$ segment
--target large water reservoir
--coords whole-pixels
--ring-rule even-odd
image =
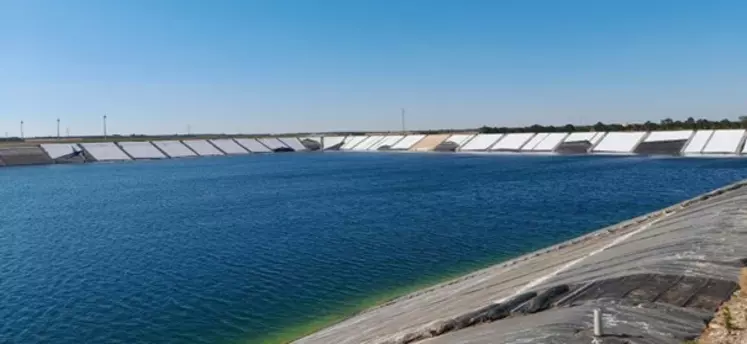
[[[269,343],[286,339],[407,290],[510,258],[668,205],[747,177],[747,159],[657,159],[638,157],[560,157],[470,154],[339,153],[218,156],[210,159],[173,159],[102,164],[7,168],[0,170],[0,243],[0,320],[0,343]]]

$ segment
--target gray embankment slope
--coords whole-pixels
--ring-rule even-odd
[[[738,274],[747,257],[747,187],[746,180],[678,204],[518,258],[406,296],[360,314],[295,342],[300,344],[361,343],[591,343],[592,309],[601,308],[604,314],[606,336],[603,343],[681,343],[698,335],[721,302],[725,301],[737,287]]]

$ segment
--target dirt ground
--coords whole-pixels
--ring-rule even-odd
[[[716,315],[709,324],[699,339],[689,343],[708,344],[747,344],[747,268],[743,268],[740,277],[740,289],[735,292],[730,300],[723,304],[719,309]]]

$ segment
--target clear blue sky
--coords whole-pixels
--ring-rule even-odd
[[[57,116],[72,134],[100,134],[102,114],[108,113],[110,133],[182,133],[190,123],[193,132],[276,132],[338,130],[398,130],[400,107],[407,108],[409,128],[457,128],[482,126],[646,121],[672,117],[734,118],[747,112],[747,1],[634,0],[618,1],[338,0],[254,1],[156,0],[68,0],[62,1],[0,0],[0,134],[18,135],[19,122],[24,119],[27,135],[53,135]]]

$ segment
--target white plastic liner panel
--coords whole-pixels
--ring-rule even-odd
[[[686,154],[695,154],[699,153],[703,150],[713,134],[715,130],[698,130],[685,148],[683,152]]]
[[[629,153],[631,153],[646,135],[646,132],[611,132],[603,137],[602,141],[593,148],[593,152]]]
[[[574,132],[569,135],[565,138],[563,142],[574,142],[587,141],[591,143],[593,138],[599,133],[593,132]]]
[[[203,156],[210,156],[223,155],[223,153],[221,152],[205,140],[184,140],[183,143],[195,151],[198,155]]]
[[[170,157],[174,158],[185,157],[192,157],[197,155],[185,145],[179,141],[153,141],[153,144],[160,149]]]
[[[294,137],[283,137],[285,138],[280,138],[280,141],[284,143],[287,146],[291,148],[296,151],[302,151],[307,150],[305,146],[298,139]]]
[[[606,132],[597,132],[594,136],[591,141],[592,144],[596,144],[600,142],[606,135]]]
[[[102,142],[98,143],[82,143],[81,146],[95,159],[99,161],[112,161],[131,160],[130,157],[115,144],[111,142]]]
[[[318,136],[312,136],[308,137],[304,137],[300,140],[309,140],[314,141],[320,143],[321,143],[321,141],[322,137]],[[328,137],[325,137],[325,141],[327,138]]]
[[[75,152],[81,151],[81,148],[76,144],[65,144],[62,143],[58,144],[40,144],[41,148],[45,151],[50,158],[55,159],[71,154]]]
[[[407,150],[409,149],[424,138],[427,136],[425,135],[408,135],[398,142],[393,146],[392,145],[391,150]]]
[[[487,150],[505,135],[503,134],[477,134],[474,138],[461,147],[461,151],[483,151]]]
[[[215,139],[210,141],[222,151],[227,154],[248,154],[247,150],[243,148],[232,139]]]
[[[466,143],[472,138],[476,135],[473,134],[455,134],[451,136],[444,142],[451,142],[461,147]]]
[[[352,149],[367,139],[367,136],[348,136],[345,142],[342,147],[343,150],[350,150]]]
[[[327,149],[333,147],[334,147],[345,141],[345,137],[343,136],[325,136],[323,140],[323,145],[324,143],[323,149]]]
[[[119,146],[130,156],[135,159],[163,159],[167,157],[152,144],[149,142],[118,142]]]
[[[238,138],[234,140],[244,148],[251,152],[256,153],[268,153],[272,151],[255,139],[245,138]]]
[[[523,151],[528,151],[532,150],[539,144],[548,136],[549,136],[549,133],[538,133],[528,142],[520,149]]]
[[[552,151],[560,144],[561,144],[568,134],[569,133],[551,133],[545,137],[541,142],[532,149],[534,151]]]
[[[275,138],[262,138],[258,139],[262,144],[266,146],[272,150],[275,150],[283,148],[287,148],[287,147],[284,143],[279,140]]]
[[[374,135],[376,136],[371,136],[367,138],[359,144],[354,147],[353,150],[361,151],[363,150],[367,150],[367,149],[381,140],[384,139],[384,136]]]
[[[649,134],[643,142],[651,142],[672,141],[687,140],[693,135],[693,130],[682,130],[678,131],[654,131]]]
[[[708,154],[724,154],[737,153],[737,152],[745,134],[745,129],[726,129],[724,130],[715,130],[713,134],[703,150],[703,153]]]
[[[377,150],[382,147],[387,146],[390,148],[405,137],[406,136],[400,135],[395,135],[393,136],[388,136],[386,137],[382,140],[370,147],[369,150]]]
[[[525,144],[533,137],[535,136],[535,133],[509,133],[492,147],[491,150],[518,150]]]

